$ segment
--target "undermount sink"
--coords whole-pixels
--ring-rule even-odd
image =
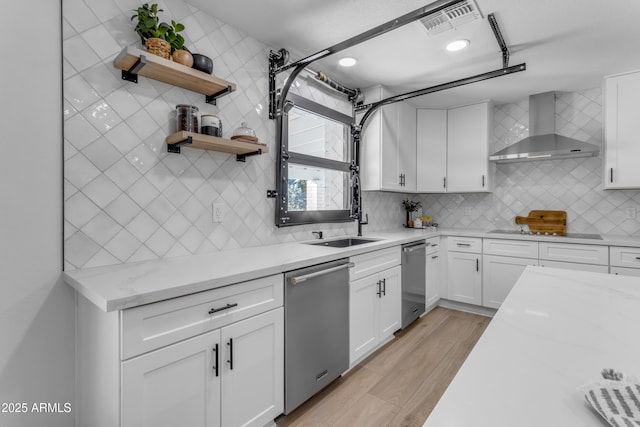
[[[344,238],[332,240],[315,242],[311,243],[306,243],[308,244],[318,246],[322,246],[342,248],[347,247],[359,245],[374,242],[380,240],[377,239],[353,238]]]

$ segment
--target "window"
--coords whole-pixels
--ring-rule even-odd
[[[354,118],[294,94],[289,94],[285,111],[279,118],[278,125],[281,150],[277,173],[277,189],[276,226],[285,226],[325,222],[345,222],[353,220],[350,215],[352,194],[351,157],[351,125]]]

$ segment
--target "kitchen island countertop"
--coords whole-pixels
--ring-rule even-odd
[[[602,380],[600,373],[604,368],[612,368],[632,376],[640,376],[640,342],[637,338],[637,326],[640,322],[640,278],[528,266],[425,423],[423,427],[513,427],[565,426],[600,427],[609,425],[587,405],[578,387]]]

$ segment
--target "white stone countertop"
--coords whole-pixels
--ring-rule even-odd
[[[640,321],[640,278],[528,266],[425,423],[423,427],[525,427],[558,426],[602,427],[609,425],[588,406],[578,387],[602,380],[600,373],[604,368],[611,368],[631,376],[640,376],[640,342],[636,328]]]
[[[207,290],[274,274],[280,273],[401,244],[438,235],[435,231],[406,229],[388,233],[365,233],[364,238],[379,239],[378,241],[346,248],[336,248],[310,245],[303,242],[289,243],[240,249],[207,254],[179,257],[134,263],[68,271],[63,273],[63,279],[78,292],[104,311],[115,311]],[[308,241],[314,244],[320,240]],[[336,238],[326,238],[327,242]]]
[[[471,230],[443,229],[436,231],[429,229],[405,229],[392,232],[376,233],[364,233],[366,238],[381,239],[375,242],[345,248],[337,248],[314,246],[300,242],[296,242],[173,258],[63,272],[63,280],[104,311],[120,310],[245,281],[376,250],[398,245],[418,239],[441,235],[524,240],[640,247],[640,239],[621,236],[604,236],[602,240],[561,237],[490,233],[484,230]]]

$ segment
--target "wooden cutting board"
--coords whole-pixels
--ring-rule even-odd
[[[566,235],[566,220],[567,216],[566,211],[538,210],[532,210],[527,217],[519,216],[515,216],[515,224],[526,224],[533,233],[551,234],[555,233],[558,235],[562,236]]]

